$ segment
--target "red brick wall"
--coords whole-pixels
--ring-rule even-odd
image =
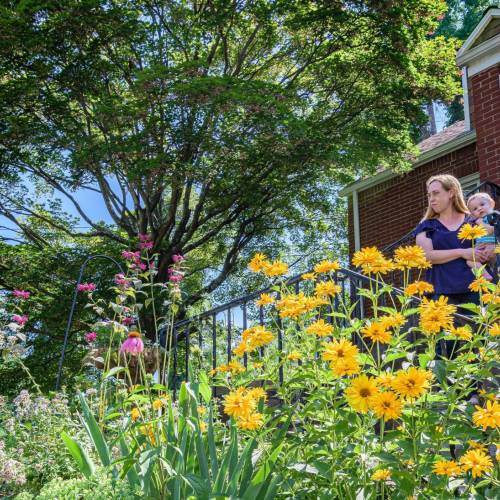
[[[487,180],[500,184],[500,63],[475,75],[471,79],[471,98],[474,112],[473,123],[476,130],[477,138],[477,145],[480,177],[482,181]]]
[[[421,219],[427,205],[425,183],[430,176],[442,173],[448,173],[460,178],[474,173],[478,171],[476,144],[474,143],[416,168],[408,173],[390,180],[358,193],[360,228],[360,239],[361,247],[370,246],[376,246],[381,249],[399,239],[416,226]],[[349,248],[351,256],[354,251],[353,220],[352,209],[352,197],[350,197],[349,208]]]

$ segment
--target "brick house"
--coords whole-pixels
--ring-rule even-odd
[[[348,196],[348,227],[350,255],[360,248],[374,245],[382,249],[397,241],[414,228],[422,217],[427,204],[425,182],[430,176],[441,173],[451,174],[459,178],[465,191],[472,189],[487,180],[500,185],[500,8],[490,8],[485,13],[481,21],[457,53],[457,65],[461,69],[464,94],[465,120],[456,123],[419,143],[420,154],[409,172],[402,175],[389,171],[383,171],[369,178],[361,179],[343,189],[340,194]],[[390,221],[385,225],[384,219]]]

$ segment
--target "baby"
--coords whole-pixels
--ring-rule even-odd
[[[481,225],[489,232],[486,236],[476,239],[474,244],[478,247],[487,248],[493,246],[493,251],[496,243],[493,226],[489,224],[491,222],[488,215],[492,214],[495,208],[495,202],[489,194],[482,192],[478,192],[469,197],[467,204],[469,210],[472,216],[476,218],[476,223]],[[482,265],[480,262],[466,261],[470,268],[478,268]],[[492,277],[488,272],[484,271],[483,276],[490,281]]]

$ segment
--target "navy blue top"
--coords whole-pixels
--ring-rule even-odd
[[[443,264],[433,264],[431,268],[426,271],[426,280],[434,286],[435,293],[446,295],[451,294],[466,293],[470,291],[468,286],[475,278],[471,269],[463,258],[458,258]],[[432,240],[433,250],[446,250],[462,248],[471,248],[473,243],[469,240],[458,240],[458,233],[464,223],[474,224],[474,219],[469,216],[466,216],[463,223],[457,230],[453,231],[448,230],[438,219],[430,219],[422,221],[416,228],[413,233],[416,237],[419,233],[425,232],[426,236]]]

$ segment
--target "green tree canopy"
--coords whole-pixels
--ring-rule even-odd
[[[125,248],[136,244],[138,233],[151,233],[159,260],[158,280],[165,280],[174,253],[189,254],[197,264],[196,271],[210,271],[188,299],[188,306],[219,287],[238,263],[238,257],[282,233],[290,225],[308,224],[303,216],[315,210],[329,211],[326,193],[333,183],[352,179],[354,175],[381,167],[404,168],[412,151],[412,126],[425,120],[421,105],[429,100],[448,99],[457,93],[454,41],[428,36],[446,7],[442,0],[384,2],[359,0],[325,2],[284,0],[229,1],[111,0],[21,1],[7,0],[0,9],[0,108],[0,213],[20,230],[18,238],[42,248],[50,244],[28,219],[41,221],[72,238],[101,238]],[[114,223],[110,225],[89,217],[74,194],[83,189],[100,194]],[[53,194],[67,198],[89,231],[84,233],[65,220],[50,201]]]

